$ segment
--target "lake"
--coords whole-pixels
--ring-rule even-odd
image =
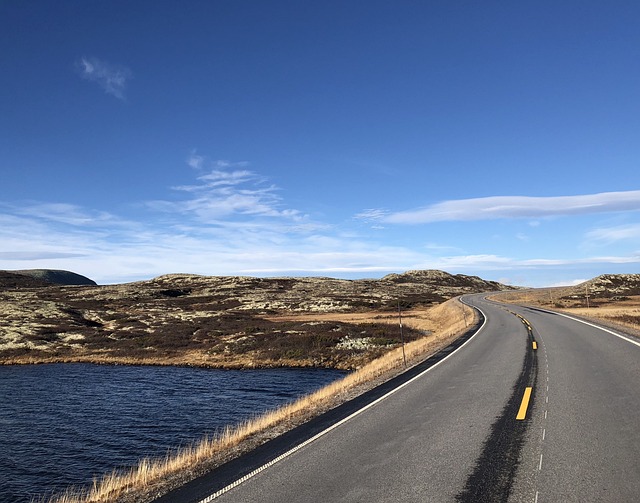
[[[342,371],[322,369],[217,370],[179,367],[130,366],[109,366],[85,364],[49,364],[45,365],[0,366],[0,503],[30,502],[32,497],[61,491],[70,485],[84,485],[117,467],[132,466],[142,457],[164,456],[170,449],[190,443],[222,428],[284,404],[340,378],[346,374]]]

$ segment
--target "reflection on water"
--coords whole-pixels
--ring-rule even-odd
[[[171,367],[152,367],[104,366],[85,364],[53,364],[30,366],[0,366],[0,502],[14,503],[29,502],[33,496],[62,490],[68,486],[85,484],[114,468],[134,465],[139,458],[146,456],[164,456],[171,448],[187,444],[219,429],[290,401],[343,376],[341,371],[315,369],[217,370]]]

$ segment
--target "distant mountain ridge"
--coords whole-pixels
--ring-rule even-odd
[[[399,274],[390,274],[380,279],[356,279],[352,280],[323,277],[272,277],[264,278],[245,276],[204,276],[188,274],[170,274],[128,285],[120,285],[124,288],[130,288],[134,284],[139,296],[144,292],[161,292],[165,296],[215,299],[228,305],[233,304],[235,309],[267,313],[282,311],[315,312],[343,312],[365,309],[394,309],[399,301],[404,307],[439,303],[458,295],[488,291],[511,290],[515,288],[497,282],[484,280],[476,276],[455,275],[439,270],[415,270]]]
[[[0,288],[9,288],[13,289],[26,288],[43,287],[50,286],[50,283],[35,278],[31,276],[16,273],[15,271],[8,271],[0,270]]]
[[[90,286],[97,286],[96,282],[82,275],[70,271],[50,269],[31,269],[27,270],[21,270],[3,271],[2,279],[10,280],[8,275],[28,277],[36,281],[35,283],[27,281],[23,286],[44,286],[51,284],[69,286],[79,286],[83,285]],[[11,278],[16,284],[20,284],[20,278]],[[37,285],[39,281],[41,284]]]

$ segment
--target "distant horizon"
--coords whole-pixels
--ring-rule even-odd
[[[89,276],[74,271],[63,269],[57,269],[36,268],[32,269],[25,269],[15,270],[4,269],[3,271],[11,273],[16,273],[34,271],[48,271],[63,272],[77,274],[97,283],[98,286],[105,286],[139,282],[149,281],[166,276],[179,276],[224,277],[251,277],[268,279],[287,278],[324,278],[342,280],[380,280],[387,276],[395,274],[400,275],[416,271],[435,271],[442,272],[455,276],[459,275],[479,278],[485,281],[493,281],[508,286],[523,288],[558,288],[575,286],[604,275],[608,275],[610,273],[603,273],[590,278],[576,280],[576,282],[571,284],[565,284],[545,285],[534,287],[523,285],[516,285],[504,283],[477,274],[459,273],[452,273],[448,271],[440,269],[414,269],[398,272],[381,273],[376,276],[337,276],[325,274],[297,274],[293,272],[274,275],[244,274],[204,274],[185,272],[169,272],[150,277],[142,277],[126,281],[100,282]],[[639,274],[637,273],[616,273],[619,274]]]
[[[593,1],[469,4],[370,1],[365,4],[332,0],[319,3],[256,0],[180,3],[158,0],[91,2],[36,0],[0,3],[0,42],[4,48],[0,126],[0,270],[45,268],[75,271],[103,285],[131,282],[181,270],[201,275],[372,277],[418,269],[436,269],[524,287],[569,286],[600,275],[640,272],[640,128],[639,3],[621,0],[614,7]]]

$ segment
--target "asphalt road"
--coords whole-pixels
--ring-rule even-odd
[[[516,483],[516,493],[526,487],[536,492],[538,502],[640,502],[640,341],[628,336],[626,340],[599,329],[562,316],[545,313],[538,310],[519,308],[515,310],[529,321],[539,345],[538,362],[539,375],[535,402],[522,454],[523,460]],[[525,498],[512,501],[532,501]]]
[[[215,502],[334,502],[480,502],[487,501],[540,502],[579,501],[627,502],[640,500],[640,346],[590,326],[556,315],[521,307],[506,307],[486,301],[480,295],[465,298],[487,315],[485,325],[449,357],[427,370],[414,371],[417,376],[398,390],[289,455],[216,497]],[[243,463],[255,463],[250,456],[233,465],[163,498],[178,503],[213,500],[205,497],[220,489],[219,479],[234,480],[232,471]],[[533,389],[524,419],[517,420],[526,387]],[[268,453],[255,454],[268,460]],[[539,348],[533,351],[532,340]]]

